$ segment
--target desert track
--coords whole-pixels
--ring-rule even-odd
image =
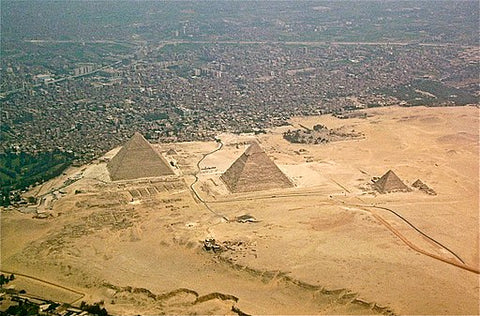
[[[382,224],[399,238],[408,246],[412,249],[422,254],[454,266],[480,275],[478,268],[471,267],[465,264],[460,264],[452,260],[446,259],[434,254],[428,252],[418,247],[412,243],[403,235],[399,231],[394,228],[385,220],[380,216],[374,212],[369,212]],[[459,257],[442,245],[443,248],[447,250],[453,254],[458,258]],[[432,240],[432,238],[427,236],[423,233],[421,234],[425,236]],[[441,244],[434,240],[437,244],[441,245]]]
[[[375,208],[386,210],[394,214],[402,220],[419,233],[426,238],[430,240],[439,246],[443,248],[457,258],[461,263],[465,265],[466,263],[455,253],[447,247],[438,241],[429,236],[413,225],[412,223],[396,212],[388,208],[376,206],[372,206]]]
[[[8,271],[2,270],[0,270],[1,273],[9,274],[13,274],[17,276],[21,276],[25,278],[37,281],[47,285],[55,287],[80,295],[81,296],[73,301],[69,302],[69,304],[73,304],[86,296],[86,294],[77,290],[52,282],[48,281],[32,276],[17,272]]]
[[[398,213],[388,208],[373,205],[363,204],[353,204],[350,206],[359,207],[368,212],[378,221],[399,238],[410,248],[422,254],[460,268],[480,275],[480,270],[475,267],[468,266],[462,258],[449,248],[422,231]],[[375,208],[385,210],[393,214],[415,231],[424,237],[430,242],[435,244],[454,256],[461,264],[452,260],[430,253],[416,246],[397,230],[390,225],[385,219],[368,208]],[[205,206],[210,209],[207,203],[220,203],[236,201],[244,201],[270,199],[296,197],[307,197],[318,193],[314,192],[303,193],[297,192],[292,192],[288,194],[272,195],[253,197],[235,198],[226,200],[208,201],[200,199]],[[346,191],[347,189],[335,181],[334,182]],[[342,203],[346,204],[345,202],[341,201]],[[215,151],[208,154],[214,153]]]
[[[198,161],[196,165],[198,170],[198,172],[194,174],[195,180],[191,185],[190,183],[190,189],[193,193],[196,198],[197,199],[212,213],[228,221],[227,217],[223,215],[218,213],[211,208],[204,199],[202,199],[195,189],[194,187],[195,185],[198,181],[199,180],[198,175],[201,169],[200,170],[200,165],[203,160],[208,156],[222,149],[223,145],[223,144],[220,140],[219,142],[219,146],[215,149],[214,150],[203,155],[203,157]]]

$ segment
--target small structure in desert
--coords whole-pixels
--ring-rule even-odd
[[[264,190],[293,187],[292,183],[287,177],[274,163],[261,148],[257,142],[253,142],[245,151],[220,177],[232,193],[258,191]]]
[[[178,155],[178,153],[174,150],[176,149],[171,148],[166,152],[166,156],[171,156]]]
[[[247,214],[246,214],[239,216],[234,219],[239,223],[253,223],[257,222],[256,218],[251,215]]]
[[[111,180],[115,181],[120,180],[129,180],[141,178],[166,176],[174,174],[167,161],[162,156],[158,154],[148,141],[139,133],[137,131],[133,136],[110,161],[107,165]]]
[[[413,187],[418,189],[423,192],[429,195],[436,195],[436,193],[434,190],[424,183],[419,179],[417,179],[412,185]]]
[[[375,189],[381,193],[400,192],[408,192],[412,190],[405,185],[401,179],[391,170],[389,170],[381,177],[375,181],[373,185]]]

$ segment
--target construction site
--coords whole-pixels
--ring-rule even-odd
[[[357,117],[341,119],[330,115],[291,118],[289,126],[275,128],[262,135],[219,134],[213,142],[151,144],[138,132],[126,143],[88,165],[68,169],[64,174],[30,190],[24,195],[35,197],[39,203],[19,210],[1,210],[1,271],[18,275],[11,285],[33,296],[74,304],[100,302],[114,315],[199,314],[354,314],[359,315],[430,314],[443,315],[479,313],[479,133],[479,110],[477,106],[433,108],[419,107],[411,108],[395,107],[367,109]],[[355,130],[363,136],[319,144],[290,143],[281,136],[290,128],[312,127],[319,124],[332,129]]]

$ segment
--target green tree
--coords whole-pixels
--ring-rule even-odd
[[[28,197],[27,198],[27,202],[31,204],[35,204],[37,201],[36,197],[30,196]]]
[[[19,202],[21,199],[20,195],[17,191],[14,195],[13,201],[15,202]]]
[[[9,206],[11,204],[10,197],[10,192],[8,191],[3,191],[0,196],[1,200],[0,201],[1,205],[5,207]]]

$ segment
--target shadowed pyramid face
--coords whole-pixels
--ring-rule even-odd
[[[290,181],[267,155],[258,144],[259,143],[253,142],[247,149],[230,167],[221,177],[231,192],[245,192],[266,190],[280,188],[288,188],[293,186]]]
[[[110,173],[110,176],[113,181],[120,180],[127,180],[140,178],[166,176],[174,174],[166,160],[156,152],[147,140],[139,133],[135,133],[133,136],[112,159],[108,164],[107,167]]]

